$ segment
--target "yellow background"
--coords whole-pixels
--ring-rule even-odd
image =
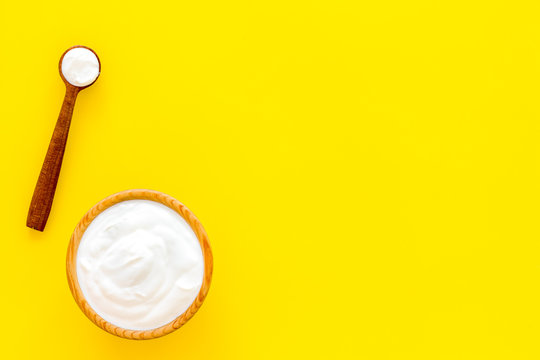
[[[296,358],[347,359],[531,359],[540,357],[540,8],[535,1],[326,1],[154,1],[142,3],[95,0],[88,2],[0,2],[0,142],[2,201],[0,209],[1,358],[100,359],[292,359]],[[73,301],[65,276],[65,252],[73,228],[91,206],[108,195],[129,188],[150,188],[166,192],[186,204],[201,220],[209,235],[215,258],[215,272],[209,295],[200,312],[181,330],[158,340],[138,342],[112,337],[87,320]],[[78,43],[92,47],[102,59],[102,74],[95,85],[79,94],[52,215],[43,234],[24,227],[28,206],[65,91],[56,67],[63,50]]]

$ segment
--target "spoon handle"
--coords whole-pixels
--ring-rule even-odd
[[[26,226],[43,232],[49,216],[60,172],[71,121],[74,107],[77,95],[80,89],[74,86],[66,86],[66,92],[60,114],[55,127],[41,171],[34,191],[28,214]]]

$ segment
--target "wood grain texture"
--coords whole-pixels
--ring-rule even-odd
[[[104,330],[112,334],[123,338],[140,340],[157,338],[166,335],[179,328],[189,320],[200,308],[209,290],[213,269],[213,258],[207,235],[201,223],[189,209],[173,197],[157,191],[141,189],[123,191],[108,197],[98,203],[85,214],[76,227],[72,235],[68,248],[66,263],[67,276],[70,289],[75,300],[85,315],[95,324]],[[175,211],[186,220],[198,238],[202,250],[204,261],[204,273],[203,282],[198,295],[189,308],[174,320],[167,324],[158,328],[150,330],[131,330],[118,327],[104,320],[90,307],[81,290],[77,277],[76,264],[77,252],[82,237],[89,224],[104,210],[118,203],[127,200],[152,200],[163,204]]]
[[[27,226],[39,231],[43,231],[49,216],[59,176],[64,155],[74,107],[79,88],[72,86],[67,86],[64,100],[59,117],[56,124],[48,149],[33,195],[27,218]]]
[[[84,89],[96,82],[82,87],[78,87],[71,84],[64,77],[61,69],[63,59],[66,53],[74,48],[80,47],[85,48],[95,53],[93,50],[84,46],[75,46],[66,50],[60,59],[59,66],[60,75],[66,86],[66,91],[62,107],[48,148],[33,195],[28,214],[26,225],[39,231],[43,231],[47,222],[51,209],[60,173],[74,108],[77,96],[80,90]],[[101,64],[99,58],[96,53],[99,65],[99,70],[101,73]]]

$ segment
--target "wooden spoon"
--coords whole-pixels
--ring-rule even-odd
[[[39,231],[43,231],[49,216],[60,172],[74,107],[77,96],[80,90],[84,89],[92,85],[95,81],[88,85],[80,87],[73,85],[67,81],[62,72],[62,62],[67,52],[75,48],[85,48],[93,52],[98,59],[99,67],[99,72],[101,72],[101,64],[98,57],[92,49],[84,46],[74,46],[65,51],[60,60],[59,65],[60,75],[66,86],[66,91],[62,107],[48,149],[33,195],[27,218],[27,226]]]

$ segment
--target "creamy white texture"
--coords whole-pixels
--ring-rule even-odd
[[[105,320],[119,327],[134,330],[149,330],[165,325],[183,313],[190,306],[197,296],[202,284],[204,272],[204,262],[201,248],[195,233],[183,218],[177,213],[163,204],[147,200],[127,200],[119,203],[105,210],[94,219],[82,236],[77,255],[77,278],[83,294],[93,310]]]
[[[91,51],[85,48],[73,48],[66,53],[63,58],[61,68],[65,79],[74,86],[81,87],[89,85],[95,81],[100,72],[99,61],[95,54]]]

